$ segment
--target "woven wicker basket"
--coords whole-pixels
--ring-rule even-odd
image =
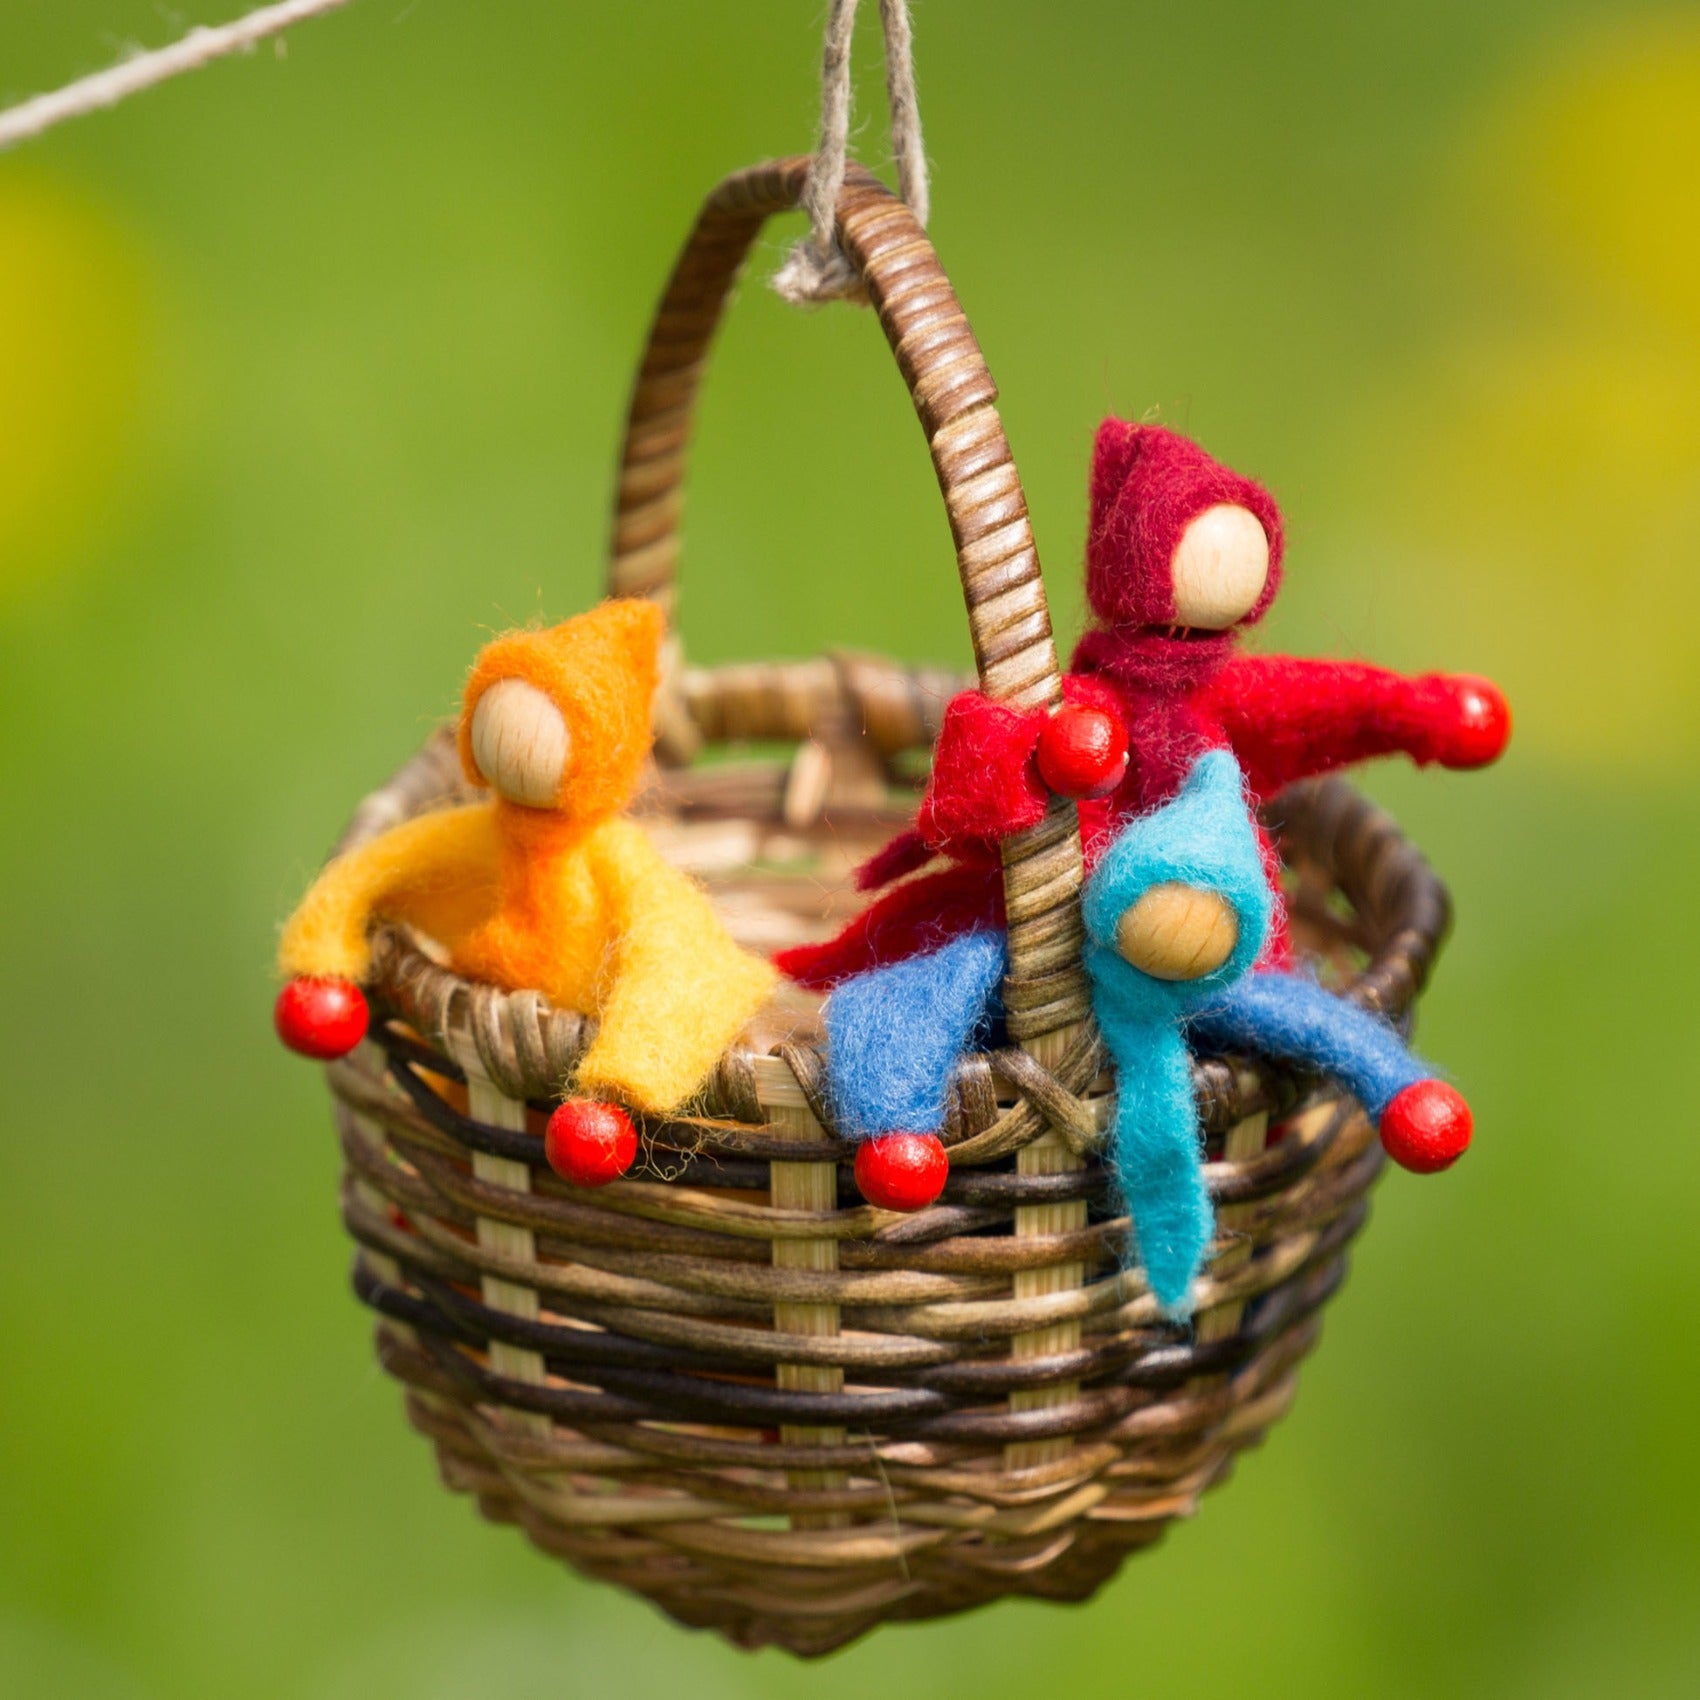
[[[1095,1150],[1114,1093],[1091,1025],[1079,963],[1081,862],[1073,808],[1061,805],[1005,859],[1012,967],[1006,998],[1013,1049],[967,1059],[952,1090],[952,1175],[937,1205],[905,1218],[863,1204],[821,1101],[816,1003],[788,993],[725,1058],[695,1115],[646,1125],[639,1169],[601,1192],[574,1191],[545,1166],[539,1130],[590,1033],[583,1018],[449,973],[410,935],[379,935],[373,1040],[329,1071],[348,1168],[344,1201],[360,1296],[379,1313],[378,1350],[451,1485],[583,1572],[643,1593],[681,1622],[818,1655],[885,1621],[951,1613],[1008,1593],[1082,1599],[1196,1501],[1285,1410],[1383,1159],[1364,1115],[1334,1092],[1257,1062],[1197,1067],[1220,1228],[1190,1333],[1165,1325],[1138,1271],[1117,1273],[1127,1228]],[[735,935],[757,950],[824,935],[850,910],[846,870],[909,818],[915,752],[929,748],[955,677],[843,656],[811,662],[672,672],[657,711],[660,769],[640,806],[668,855],[706,880]],[[930,245],[908,211],[865,173],[852,171],[839,206],[840,231],[915,400],[950,516],[982,688],[1024,705],[1057,701],[1058,669],[1025,505],[981,353]],[[671,595],[686,443],[708,344],[764,219],[797,203],[806,163],[792,160],[733,176],[705,203],[656,317],[629,415],[610,583],[616,593]],[[1447,921],[1445,891],[1391,822],[1340,785],[1290,792],[1274,812],[1300,945],[1359,1003],[1400,1017],[1422,983]],[[361,807],[345,845],[462,795],[446,734]],[[687,765],[702,745],[795,744],[793,758]]]

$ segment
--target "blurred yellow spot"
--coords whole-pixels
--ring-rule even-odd
[[[1499,674],[1513,700],[1521,746],[1549,759],[1637,765],[1700,749],[1700,21],[1666,18],[1613,37],[1590,37],[1513,89],[1475,134],[1447,193],[1443,287],[1461,300],[1456,323],[1390,426],[1399,440],[1377,452],[1399,460],[1399,529],[1421,541],[1423,647],[1442,659],[1467,630],[1471,657]]]
[[[1506,137],[1508,157],[1522,167],[1522,192],[1515,200],[1536,243],[1581,269],[1590,281],[1615,286],[1691,335],[1700,334],[1700,109],[1700,20],[1691,16],[1644,24],[1636,33],[1586,45],[1546,90],[1524,98]]]
[[[95,205],[67,187],[0,170],[0,604],[66,566],[100,534],[109,518],[138,399],[143,331],[141,267],[121,232]]]

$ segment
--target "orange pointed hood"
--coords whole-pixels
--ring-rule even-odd
[[[473,714],[483,693],[504,680],[520,680],[543,692],[560,711],[569,737],[565,769],[555,807],[546,813],[583,824],[615,814],[631,801],[652,743],[652,702],[659,674],[665,615],[655,603],[642,599],[612,599],[546,630],[509,632],[491,641],[477,656],[466,685],[457,733],[462,770],[475,786],[487,784],[473,759],[471,730]]]

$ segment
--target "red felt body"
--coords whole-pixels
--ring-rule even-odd
[[[773,961],[780,971],[807,989],[822,991],[867,970],[934,950],[963,933],[1003,924],[1001,871],[996,859],[962,859],[892,887],[857,915],[831,940],[793,947],[775,954]]]
[[[1111,419],[1101,425],[1095,445],[1087,555],[1088,597],[1101,625],[1083,636],[1062,685],[1066,705],[1112,715],[1125,730],[1130,753],[1124,774],[1108,797],[1079,804],[1088,869],[1116,825],[1168,802],[1204,750],[1228,747],[1245,771],[1249,802],[1261,805],[1291,783],[1381,755],[1404,753],[1420,764],[1473,768],[1497,758],[1509,737],[1510,717],[1504,697],[1489,681],[1464,675],[1407,675],[1359,662],[1239,654],[1236,633],[1261,618],[1279,586],[1284,537],[1279,511],[1268,493],[1171,431]],[[857,884],[871,890],[902,880],[831,940],[780,954],[779,968],[810,988],[825,989],[852,974],[929,949],[964,929],[1003,922],[997,843],[1042,821],[1052,796],[1038,753],[1056,721],[1046,710],[1019,710],[967,691],[948,704],[917,823],[862,867]],[[1263,524],[1270,550],[1264,593],[1237,626],[1223,631],[1175,632],[1172,560],[1185,527],[1220,502],[1246,506]],[[1291,957],[1283,906],[1278,902],[1263,964],[1280,965]],[[1272,887],[1279,893],[1279,857],[1266,835],[1259,836]],[[919,873],[934,855],[951,858],[948,868]]]

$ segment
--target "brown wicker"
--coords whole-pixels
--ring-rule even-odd
[[[1164,1324],[1138,1270],[1118,1272],[1127,1229],[1096,1151],[1114,1091],[1088,1018],[1079,963],[1079,850],[1072,808],[1062,807],[1007,854],[1012,1049],[967,1059],[952,1089],[952,1177],[935,1207],[903,1218],[864,1205],[822,1102],[815,1001],[788,993],[751,1026],[690,1116],[645,1125],[640,1169],[601,1192],[575,1191],[543,1163],[540,1126],[589,1037],[583,1018],[452,974],[411,935],[380,933],[373,1042],[329,1070],[348,1167],[344,1203],[360,1296],[380,1313],[378,1348],[451,1485],[582,1571],[643,1593],[681,1622],[817,1655],[888,1619],[928,1618],[1013,1593],[1079,1600],[1198,1499],[1283,1412],[1383,1160],[1366,1118],[1332,1089],[1257,1062],[1197,1067],[1220,1229],[1190,1332]],[[908,818],[917,752],[929,748],[955,678],[850,655],[818,661],[670,672],[656,717],[663,764],[641,805],[665,850],[708,883],[735,934],[756,949],[823,935],[848,912],[847,869]],[[856,170],[840,201],[840,230],[915,399],[951,519],[982,687],[1023,704],[1056,699],[1058,675],[1033,541],[984,361],[929,243],[905,207]],[[707,348],[744,256],[767,216],[795,205],[806,164],[791,160],[732,177],[707,201],[659,309],[631,408],[610,577],[614,591],[668,597],[673,583],[686,441]],[[1401,1017],[1425,978],[1448,919],[1444,889],[1390,820],[1333,783],[1290,792],[1274,812],[1301,946],[1359,1002]],[[345,844],[460,795],[451,743],[440,734],[355,816]],[[795,744],[792,757],[686,764],[705,745]]]

